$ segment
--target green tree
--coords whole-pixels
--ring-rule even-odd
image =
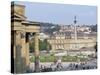
[[[40,39],[39,44],[39,49],[42,50],[46,50],[46,41],[45,40],[41,41]]]
[[[40,39],[39,45],[40,51],[43,50],[50,50],[51,48],[50,44],[48,42],[46,38],[45,40],[41,41]]]
[[[29,47],[30,53],[34,52],[34,42],[33,40],[30,44],[29,42]]]
[[[51,48],[51,46],[47,40],[46,38],[45,40],[41,41],[43,40],[39,40],[39,49],[40,51],[45,50],[49,51]],[[34,52],[34,41],[33,39],[29,46],[30,52],[30,53]]]

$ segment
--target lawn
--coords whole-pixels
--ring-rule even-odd
[[[72,56],[66,55],[68,56],[62,56],[62,62],[76,62],[80,60],[81,61],[85,61],[87,58],[76,56]],[[56,59],[59,58],[53,55],[43,55],[39,57],[41,63],[42,62],[52,62]],[[31,62],[34,62],[35,61],[35,57],[33,55],[30,59]]]

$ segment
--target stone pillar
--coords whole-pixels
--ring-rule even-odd
[[[14,73],[22,73],[22,62],[21,59],[22,61],[21,48],[22,48],[21,41],[21,36],[20,31],[15,31],[14,38]]]
[[[34,45],[35,52],[35,72],[39,72],[39,40],[38,33],[35,33],[34,38],[35,47]]]
[[[12,30],[11,33],[11,73],[12,73],[16,72],[14,70],[14,65],[15,63],[14,64],[15,54],[15,45],[14,41],[15,37],[14,39],[15,33],[16,32]]]
[[[14,56],[13,55],[14,59],[14,73],[24,73],[28,70],[26,69],[29,69],[29,34],[27,34],[24,32],[18,31],[14,31],[14,45],[13,49],[14,51],[13,50]]]
[[[16,39],[16,32],[15,31],[11,31],[11,46],[12,50],[13,54],[12,52],[12,56],[15,60],[16,55],[15,51],[16,47],[16,43],[15,45]]]
[[[13,51],[14,63],[14,73],[16,73],[16,67],[15,69],[16,65],[16,61],[15,63],[16,55],[16,32],[14,30],[13,36],[14,34],[13,40],[14,48],[13,46]]]
[[[27,57],[26,58],[27,53],[26,44],[26,34],[23,30],[23,32],[21,32],[21,38],[22,50],[21,49],[22,55],[22,73],[25,73],[27,68],[26,62],[27,63],[26,59]]]
[[[30,62],[29,57],[29,33],[26,33],[26,64],[27,70],[29,70],[29,66]]]

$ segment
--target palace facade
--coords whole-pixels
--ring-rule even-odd
[[[95,47],[97,40],[96,35],[97,34],[93,32],[93,33],[86,34],[82,33],[78,33],[77,36],[77,41],[75,41],[74,37],[74,33],[65,32],[67,33],[63,32],[58,32],[52,35],[48,38],[48,42],[51,44],[52,50],[52,51],[63,50],[79,50],[83,48],[94,48],[94,45]]]

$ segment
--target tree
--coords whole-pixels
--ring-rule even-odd
[[[42,42],[40,39],[39,43],[40,51],[42,50],[46,50],[47,48],[46,49],[47,44],[47,40],[43,40]]]
[[[39,42],[39,49],[40,51],[45,50],[49,51],[51,48],[51,46],[47,40],[46,38],[45,40],[41,41],[40,39]],[[29,49],[30,49],[30,53],[34,52],[34,40],[32,40],[32,41],[29,46],[30,46]]]
[[[51,49],[51,46],[48,42],[46,38],[45,40],[41,41],[40,39],[39,45],[40,51],[43,50],[47,50],[47,51]]]
[[[92,26],[91,25],[91,30],[95,32],[97,32],[97,24]]]
[[[30,44],[29,42],[29,52],[32,53],[34,52],[34,42],[33,40]]]

